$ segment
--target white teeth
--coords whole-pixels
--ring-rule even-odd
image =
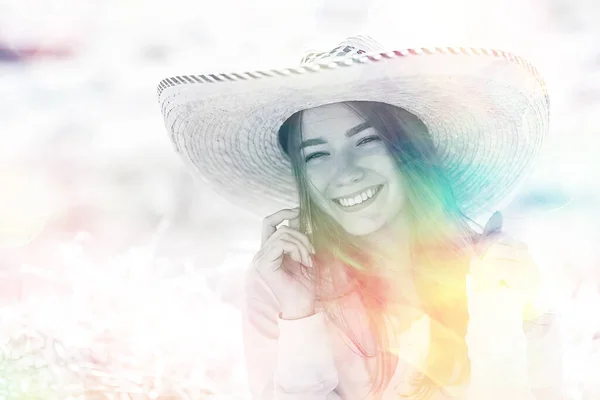
[[[376,189],[369,189],[356,196],[352,198],[347,198],[337,199],[338,203],[344,207],[348,207],[352,206],[356,204],[359,204],[374,196],[377,192],[378,188]]]

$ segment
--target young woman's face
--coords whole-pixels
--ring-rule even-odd
[[[343,104],[333,104],[307,110],[303,112],[301,154],[305,162],[311,197],[350,234],[358,236],[369,234],[376,231],[397,217],[402,210],[406,202],[402,176],[375,129],[350,108]]]

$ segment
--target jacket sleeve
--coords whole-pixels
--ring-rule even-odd
[[[246,275],[243,314],[243,330],[246,365],[250,389],[254,400],[337,400],[341,398],[335,393],[338,382],[338,374],[335,364],[333,353],[326,326],[325,315],[321,312],[299,320],[285,320],[280,318],[279,305],[275,297],[266,284],[255,271],[251,270]]]

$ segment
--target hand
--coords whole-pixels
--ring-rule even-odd
[[[472,269],[472,277],[476,287],[483,290],[492,288],[505,287],[519,291],[527,297],[528,301],[533,301],[537,293],[541,279],[541,275],[529,253],[526,245],[502,232],[503,219],[500,213],[496,212],[487,223],[476,247],[476,252],[479,256]]]
[[[265,218],[263,224],[261,248],[255,256],[253,261],[253,265],[272,291],[280,303],[283,315],[286,319],[295,319],[304,317],[314,313],[315,293],[314,283],[309,280],[301,271],[302,266],[312,268],[313,264],[312,257],[315,251],[307,236],[298,231],[299,223],[299,208],[293,209],[283,209]],[[289,226],[278,226],[285,220],[289,220]]]

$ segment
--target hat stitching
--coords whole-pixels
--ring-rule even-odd
[[[318,63],[319,69],[311,68],[307,68],[310,62],[297,68],[279,69],[268,71],[250,71],[241,73],[235,72],[221,74],[223,78],[219,79],[211,74],[202,74],[179,76],[164,79],[159,84],[157,90],[159,97],[166,88],[182,84],[187,84],[191,78],[196,81],[204,81],[209,83],[222,82],[226,80],[235,80],[234,75],[248,80],[248,76],[253,79],[259,79],[273,77],[273,72],[280,75],[289,75],[289,73],[302,74],[307,72],[311,73],[315,73],[323,69],[332,69],[341,66],[350,67],[360,63],[380,61],[383,58],[404,57],[412,55],[425,55],[448,54],[474,56],[489,56],[503,58],[507,60],[523,67],[537,78],[543,86],[546,93],[547,91],[544,81],[540,77],[539,71],[523,58],[506,52],[490,49],[481,49],[469,47],[437,47],[433,48],[418,48],[390,51],[392,52],[358,53],[351,57],[343,57],[343,60],[335,59],[325,62]]]

